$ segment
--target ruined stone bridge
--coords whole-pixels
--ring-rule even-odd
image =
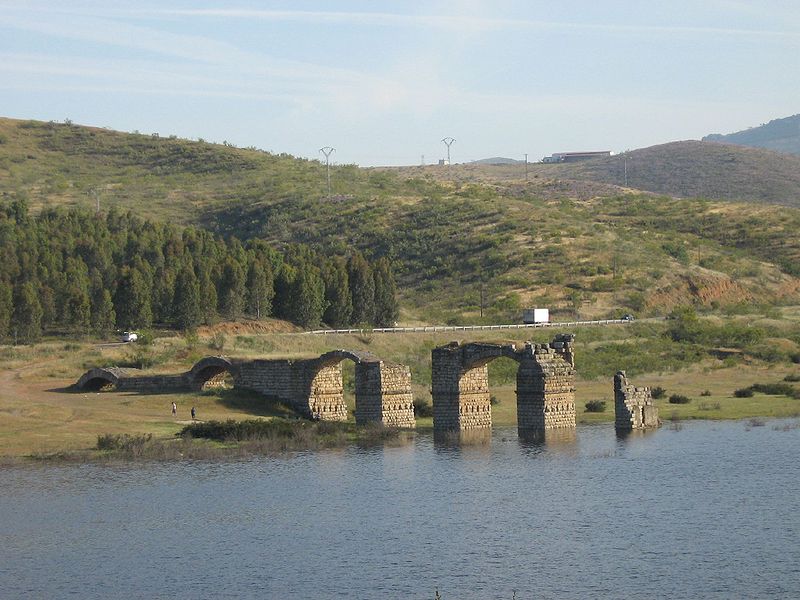
[[[533,344],[529,342],[519,349],[513,344],[468,343],[460,344],[456,342],[432,350],[432,393],[435,430],[468,430],[490,428],[492,423],[488,375],[488,363],[500,357],[510,358],[518,363],[516,384],[518,429],[523,432],[575,428],[575,366],[573,345],[574,335],[558,335],[550,344]]]
[[[112,389],[145,393],[198,390],[224,386],[227,378],[231,378],[234,388],[251,390],[286,403],[306,417],[327,420],[343,421],[347,419],[347,408],[345,404],[341,364],[344,359],[355,362],[355,417],[357,423],[379,422],[387,426],[415,427],[411,386],[411,374],[408,366],[386,362],[367,352],[340,350],[333,350],[313,359],[266,359],[246,360],[213,355],[201,359],[188,372],[172,375],[145,375],[136,369],[108,368],[92,368],[76,382],[76,388],[82,390]]]
[[[340,421],[347,420],[347,408],[344,400],[341,362],[348,359],[355,363],[355,417],[358,424],[377,422],[388,426],[415,427],[410,370],[408,366],[386,362],[367,352],[343,350],[334,350],[312,359],[261,359],[249,360],[215,356],[203,358],[187,372],[175,375],[144,375],[135,370],[115,368],[91,368],[76,384],[77,389],[96,389],[111,388],[149,393],[186,390],[198,390],[222,386],[229,377],[235,388],[251,390],[284,402],[309,418]],[[574,335],[556,335],[551,343],[537,344],[526,342],[520,349],[514,344],[452,343],[432,350],[432,392],[434,430],[441,431],[490,429],[492,422],[487,363],[498,358],[510,358],[518,363],[516,385],[518,426],[521,432],[575,428],[575,362],[573,346]]]

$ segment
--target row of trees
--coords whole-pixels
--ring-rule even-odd
[[[384,258],[371,262],[355,250],[346,257],[325,257],[304,246],[290,246],[281,253],[262,240],[251,240],[244,244],[234,238],[225,240],[205,230],[151,222],[113,209],[104,217],[75,209],[50,209],[33,218],[23,200],[0,206],[0,335],[32,342],[45,330],[75,330],[101,333],[113,330],[166,326],[188,329],[222,319],[278,317],[308,328],[324,323],[335,328],[357,325],[389,326],[395,322],[398,312],[395,284],[389,262]]]

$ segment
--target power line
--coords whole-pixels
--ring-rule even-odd
[[[335,151],[335,148],[328,146],[323,147],[318,150],[325,155],[326,161],[327,183],[327,194],[329,201],[331,198],[331,188],[330,167],[330,163],[329,159],[331,154]]]
[[[447,148],[447,164],[449,167],[451,163],[450,150],[451,145],[456,141],[454,138],[450,137],[446,137],[441,140],[446,146]]]

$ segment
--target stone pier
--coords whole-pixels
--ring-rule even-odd
[[[614,377],[615,417],[615,430],[620,431],[627,431],[660,427],[661,423],[658,417],[658,410],[653,401],[650,387],[636,387],[628,382],[625,371],[618,371]]]

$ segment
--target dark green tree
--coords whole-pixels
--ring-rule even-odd
[[[327,306],[323,315],[323,321],[334,328],[344,328],[350,325],[353,309],[346,263],[339,257],[325,263],[322,270],[322,275],[325,287],[325,298]]]
[[[399,314],[399,305],[396,296],[396,287],[389,261],[385,258],[381,258],[376,263],[373,270],[374,286],[375,315],[374,322],[377,327],[393,327],[398,318]]]
[[[173,313],[175,326],[181,329],[188,330],[194,329],[201,321],[202,316],[200,302],[200,287],[198,279],[191,265],[184,265],[178,273],[175,285]]]
[[[246,308],[248,313],[258,319],[271,315],[272,310],[272,301],[275,293],[274,288],[273,272],[269,263],[256,257],[252,257],[249,262],[246,285],[246,289],[247,303]]]
[[[324,284],[317,268],[309,264],[298,266],[296,276],[293,281],[291,287],[292,304],[289,316],[291,321],[305,328],[311,328],[320,324],[325,307],[325,291]]]
[[[36,282],[28,281],[23,283],[15,290],[14,299],[14,310],[11,328],[17,339],[25,343],[32,343],[38,340],[41,336],[42,309],[38,299],[38,288]]]
[[[145,328],[152,326],[152,310],[150,300],[150,291],[143,275],[138,269],[130,267],[124,267],[121,271],[114,301],[118,328],[127,329]]]
[[[354,252],[348,261],[348,276],[353,308],[352,319],[353,324],[370,324],[374,322],[375,308],[375,291],[372,271],[368,262],[360,253]]]
[[[13,312],[13,299],[12,286],[7,282],[0,280],[0,337],[4,337],[8,335]]]
[[[223,264],[222,272],[218,287],[218,292],[219,312],[227,319],[234,319],[238,317],[242,314],[245,303],[245,276],[242,268],[239,262],[228,256]]]

